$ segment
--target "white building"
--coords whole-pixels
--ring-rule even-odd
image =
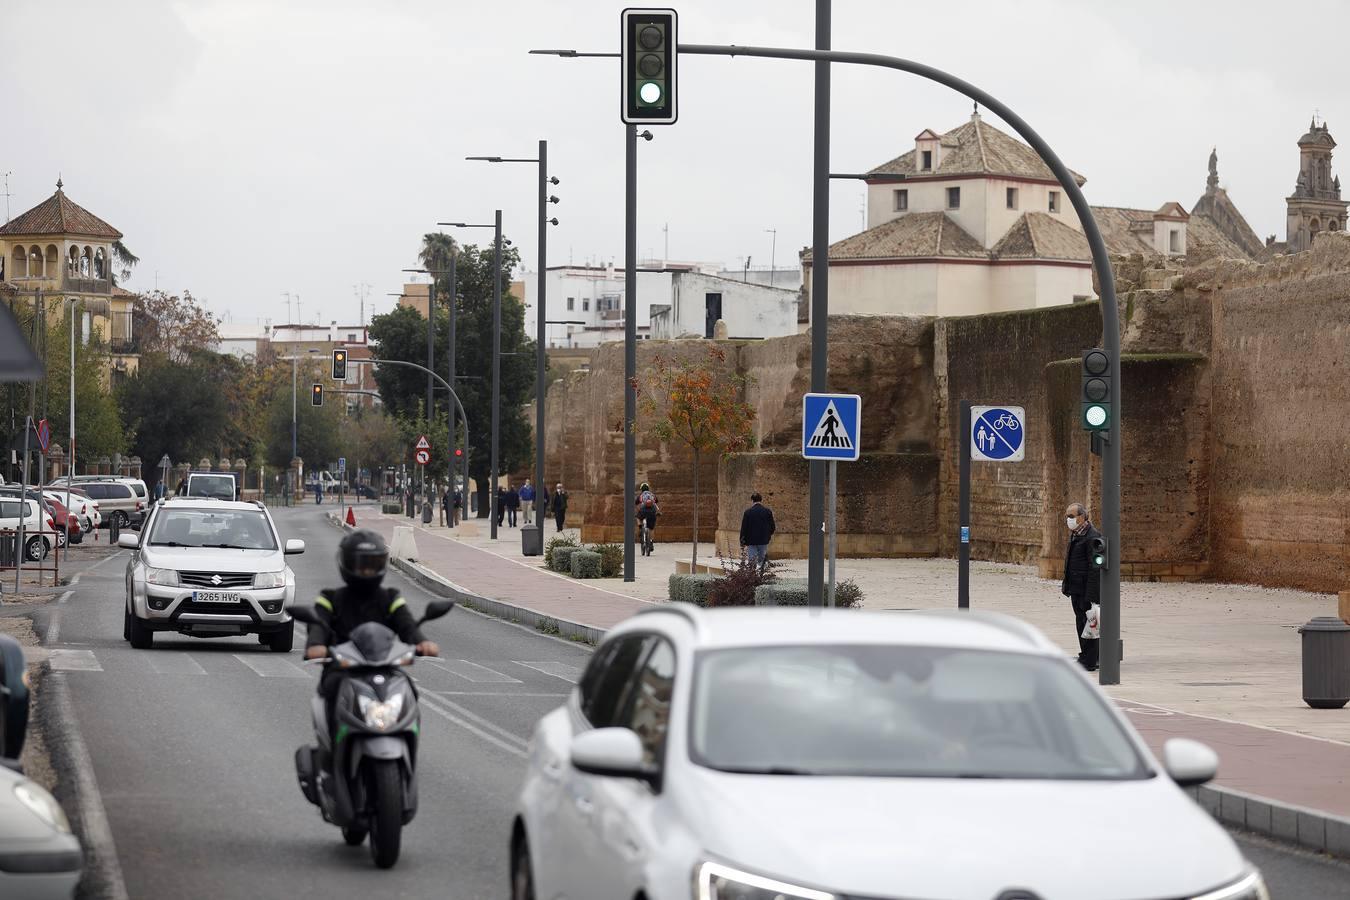
[[[673,339],[683,337],[712,338],[717,320],[725,321],[728,338],[756,339],[798,334],[798,316],[799,292],[795,289],[770,287],[751,281],[744,281],[696,272],[676,272],[671,274],[671,290],[668,305],[651,307],[651,337],[658,339]]]

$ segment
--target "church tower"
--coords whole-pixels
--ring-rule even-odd
[[[1348,201],[1342,200],[1339,178],[1332,175],[1331,168],[1332,151],[1336,145],[1325,123],[1318,125],[1314,118],[1309,130],[1298,142],[1300,150],[1300,169],[1294,193],[1287,198],[1287,253],[1295,253],[1310,249],[1314,236],[1323,231],[1337,231],[1346,229]]]

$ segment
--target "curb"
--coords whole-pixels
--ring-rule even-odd
[[[1222,824],[1267,837],[1276,841],[1350,861],[1350,818],[1214,785],[1203,785],[1184,789],[1205,811]],[[489,615],[525,624],[540,631],[597,645],[604,637],[605,629],[548,616],[530,608],[484,597],[466,590],[414,561],[398,559],[390,563],[427,590]],[[330,521],[347,531],[348,527],[331,515]]]

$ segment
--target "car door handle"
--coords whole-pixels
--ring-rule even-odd
[[[581,796],[576,796],[574,800],[575,807],[582,816],[589,819],[594,813],[595,809],[594,803],[589,798]]]

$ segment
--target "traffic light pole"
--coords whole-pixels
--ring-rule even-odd
[[[811,391],[816,393],[828,392],[829,171],[830,137],[830,61],[818,60],[815,65],[814,107],[813,218],[812,276],[811,289]],[[808,463],[808,606],[824,607],[824,519],[826,462],[811,459]],[[831,44],[831,0],[816,0],[816,46],[818,51],[828,52]]]
[[[453,389],[456,379],[456,312],[457,300],[456,265],[457,251],[452,247],[449,260],[448,329],[447,367],[449,382]],[[452,500],[451,513],[447,520],[448,527],[454,528],[453,499],[456,492],[455,482],[456,478],[454,453],[457,436],[457,411],[451,406],[448,417],[448,487]],[[465,472],[465,492],[467,495],[467,466]]]
[[[635,492],[636,348],[636,307],[637,283],[636,279],[637,151],[637,130],[635,125],[625,125],[626,145],[625,263],[625,317],[624,444],[624,582],[635,582]]]

